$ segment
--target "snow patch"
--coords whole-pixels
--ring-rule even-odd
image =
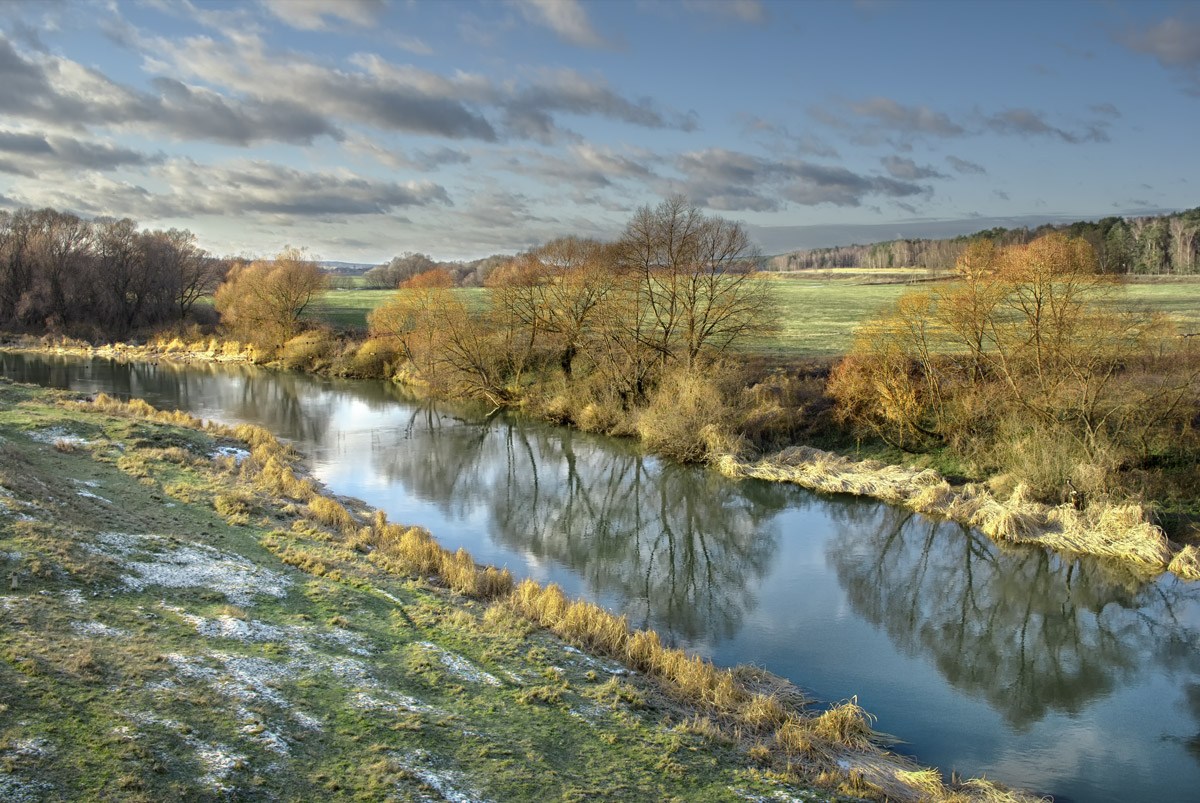
[[[252,456],[249,451],[240,448],[229,446],[221,446],[216,448],[208,455],[210,459],[216,459],[220,457],[232,457],[237,465],[240,465],[242,461]]]

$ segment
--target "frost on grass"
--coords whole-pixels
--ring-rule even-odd
[[[386,700],[361,691],[350,696],[349,702],[356,709],[368,712],[382,712],[396,714],[403,712],[422,713],[440,716],[444,716],[449,713],[438,708],[425,704],[413,697],[388,690],[377,690],[377,692],[385,696]]]
[[[90,636],[98,636],[110,638],[130,638],[133,634],[129,631],[113,627],[95,621],[83,622],[72,622],[72,627],[78,634]]]
[[[101,545],[96,549],[134,573],[122,578],[125,586],[136,592],[151,586],[177,588],[204,587],[223,593],[233,604],[250,606],[256,593],[279,598],[285,597],[292,580],[285,575],[257,566],[243,557],[221,551],[203,544],[192,543],[175,546],[160,536],[106,533],[98,536]]]
[[[754,803],[809,803],[813,801],[822,801],[827,799],[814,792],[803,790],[791,790],[785,791],[781,789],[775,790],[767,796],[749,791],[743,788],[730,787],[730,791],[742,799]]]
[[[43,782],[25,781],[8,773],[0,767],[0,799],[8,803],[37,803],[54,798],[53,787]]]
[[[73,434],[63,427],[52,427],[46,429],[31,431],[28,436],[34,440],[43,443],[53,444],[62,443],[73,445],[87,446],[90,443],[86,440]]]
[[[410,758],[394,753],[390,755],[394,762],[422,783],[434,789],[442,799],[451,803],[489,803],[477,790],[471,788],[465,784],[460,774],[451,770],[436,768],[430,754],[423,750],[417,750]]]
[[[47,783],[23,779],[12,771],[22,760],[27,761],[52,757],[55,751],[53,745],[41,738],[27,738],[12,741],[7,749],[0,749],[0,799],[6,803],[32,803],[55,798],[53,787]]]
[[[113,504],[110,500],[88,491],[80,490],[75,493],[81,497],[94,499],[109,504]]]
[[[572,646],[566,645],[560,648],[574,658],[567,662],[573,665],[581,665],[593,669],[598,669],[613,675],[626,676],[633,674],[631,670],[615,663],[591,656]]]
[[[200,635],[210,638],[224,638],[250,643],[275,643],[286,644],[293,652],[308,653],[312,651],[312,641],[318,641],[340,647],[353,654],[366,657],[374,654],[362,636],[347,630],[335,627],[327,631],[293,625],[289,626],[277,626],[251,619],[247,620],[228,615],[221,615],[215,618],[208,618],[188,613],[184,609],[162,603],[162,608],[175,614],[194,627]]]
[[[195,750],[196,756],[206,773],[198,780],[200,784],[225,793],[233,792],[235,788],[227,783],[228,776],[236,769],[245,766],[247,757],[232,752],[230,748],[224,745],[204,743],[193,737],[189,737],[184,740]]]
[[[474,683],[480,683],[493,686],[502,686],[501,681],[494,676],[476,667],[469,661],[430,642],[418,642],[417,646],[429,652],[436,654],[441,663],[448,668],[452,674],[461,679]]]

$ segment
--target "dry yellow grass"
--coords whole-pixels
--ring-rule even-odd
[[[1187,545],[1177,552],[1171,562],[1169,569],[1179,577],[1190,580],[1200,579],[1200,552],[1195,545]]]
[[[883,465],[869,461],[860,462],[809,447],[792,447],[756,462],[743,461],[731,454],[720,455],[712,464],[729,477],[752,477],[771,481],[788,482],[825,493],[850,493],[872,497],[926,514],[942,516],[980,529],[996,542],[1033,544],[1069,553],[1093,555],[1127,561],[1143,573],[1171,571],[1187,579],[1200,578],[1200,561],[1194,552],[1176,554],[1162,529],[1151,523],[1145,510],[1137,503],[1094,502],[1081,512],[1067,504],[1051,506],[1032,501],[1026,487],[1018,484],[1006,500],[997,499],[985,486],[971,484],[955,489],[936,472]]]

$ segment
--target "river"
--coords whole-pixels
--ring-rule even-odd
[[[629,443],[470,407],[419,402],[387,383],[327,379],[237,365],[144,363],[0,352],[0,374],[16,380],[146,401],[225,423],[258,423],[303,452],[312,474],[334,491],[382,508],[394,522],[424,525],[448,548],[465,547],[477,560],[511,569],[628,614],[631,622],[723,664],[753,663],[792,680],[818,700],[836,701],[853,696],[878,718],[876,727],[903,740],[897,749],[949,773],[989,778],[1076,803],[1200,800],[1200,586],[1167,577],[1141,584],[1111,565],[1091,559],[1066,559],[1035,549],[1000,549],[979,532],[864,499],[815,494],[793,486],[725,478],[713,471],[661,461]]]

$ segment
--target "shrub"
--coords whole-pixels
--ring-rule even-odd
[[[720,454],[739,451],[731,430],[733,411],[726,403],[716,382],[709,378],[688,373],[677,372],[667,376],[650,398],[648,407],[639,413],[636,426],[638,433],[648,447],[669,457],[685,462],[700,462]]]
[[[312,330],[297,335],[284,344],[281,359],[284,367],[290,370],[303,370],[316,371],[330,364],[330,359],[336,348],[338,342],[328,330]]]

